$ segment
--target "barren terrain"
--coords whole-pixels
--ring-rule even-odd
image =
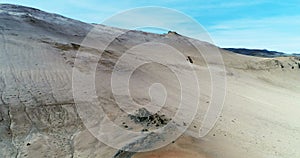
[[[245,56],[221,49],[209,43],[198,41],[198,46],[209,52],[213,56],[218,50],[222,55],[226,69],[226,95],[223,109],[216,124],[206,137],[198,138],[198,132],[205,112],[211,101],[211,78],[207,64],[187,42],[188,38],[171,32],[167,34],[155,34],[138,31],[130,31],[114,40],[108,48],[101,48],[102,44],[108,41],[114,35],[125,30],[106,26],[89,24],[30,8],[3,4],[0,9],[0,157],[99,157],[103,158],[114,157],[154,158],[158,157],[203,158],[295,158],[300,157],[300,98],[300,57],[288,57],[268,58]],[[90,72],[89,65],[94,62],[98,63],[96,70],[95,83],[99,101],[111,120],[124,130],[141,131],[151,131],[159,128],[171,121],[177,109],[180,88],[175,76],[168,68],[158,64],[147,64],[142,66],[133,73],[131,77],[130,91],[135,101],[143,106],[149,103],[148,86],[152,83],[160,83],[164,86],[168,94],[164,107],[154,116],[155,111],[151,111],[155,106],[146,110],[160,122],[151,122],[135,121],[140,115],[131,116],[119,109],[111,92],[110,81],[110,74],[118,60],[126,50],[142,42],[153,41],[168,44],[183,52],[186,57],[190,57],[193,61],[191,65],[197,72],[201,94],[199,98],[199,108],[193,121],[182,136],[165,147],[152,151],[139,153],[125,152],[106,145],[95,138],[82,122],[75,104],[72,89],[72,73],[77,70],[81,72]],[[144,141],[127,139],[123,137],[115,137],[118,142],[129,142],[122,147],[126,150],[131,148],[142,149],[151,146],[159,145],[172,134],[173,130],[171,126],[163,136],[155,135]],[[136,56],[136,52],[141,52],[139,48],[132,49],[129,54],[130,60],[119,67],[120,71],[118,78],[122,80],[122,72],[139,62],[147,59],[143,56],[154,52],[165,53],[172,53],[171,49],[150,44],[151,50],[143,51],[144,55]],[[100,61],[86,60],[82,58],[87,64],[78,67],[75,63],[76,54],[80,49],[92,54],[103,53]],[[186,61],[177,61],[175,56],[168,56],[168,65],[183,74],[190,71],[189,67],[185,67]],[[84,44],[83,40],[94,27],[98,49]],[[183,121],[185,116],[181,116],[175,123],[185,127]],[[193,89],[193,83],[184,83],[188,89]],[[126,110],[132,110],[129,104]]]

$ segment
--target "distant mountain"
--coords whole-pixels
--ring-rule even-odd
[[[252,56],[263,57],[272,58],[277,57],[281,57],[296,56],[300,57],[300,54],[288,54],[281,52],[274,51],[270,51],[265,49],[253,49],[237,48],[223,48],[223,49],[234,52],[235,53],[246,55]]]

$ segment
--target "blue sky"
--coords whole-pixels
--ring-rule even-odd
[[[250,48],[267,49],[291,53],[300,53],[300,2],[297,0],[252,0],[247,2],[240,0],[229,0],[225,2],[224,0],[207,0],[189,1],[171,0],[137,1],[129,0],[117,1],[87,0],[83,1],[75,0],[53,0],[49,1],[35,0],[0,0],[1,3],[7,3],[18,4],[37,8],[46,11],[60,14],[72,18],[86,22],[95,23],[100,23],[111,16],[128,9],[146,6],[157,6],[175,9],[193,18],[207,30],[215,44],[222,47],[239,47]],[[188,33],[187,36],[194,36]]]

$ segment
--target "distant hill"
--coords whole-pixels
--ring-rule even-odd
[[[263,57],[272,58],[277,57],[281,57],[296,56],[300,57],[300,54],[288,54],[281,52],[274,51],[270,51],[265,49],[253,49],[237,48],[223,48],[223,49],[234,52],[235,53],[246,55],[252,56]]]

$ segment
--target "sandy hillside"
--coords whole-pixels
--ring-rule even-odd
[[[136,31],[129,31],[101,25],[88,24],[57,15],[30,8],[11,5],[0,5],[0,143],[0,157],[99,157],[104,158],[115,157],[154,158],[158,157],[203,158],[283,158],[300,157],[300,116],[300,58],[295,57],[263,58],[240,55],[224,50],[205,42],[196,41],[197,46],[213,57],[220,51],[224,60],[227,81],[225,89],[218,85],[216,90],[226,92],[223,110],[214,128],[204,138],[198,138],[198,134],[205,112],[212,101],[211,76],[206,62],[190,44],[187,37],[172,33],[160,35]],[[122,151],[108,146],[96,139],[84,124],[79,111],[85,110],[91,104],[82,102],[76,107],[72,89],[72,79],[74,71],[86,74],[95,72],[95,84],[97,96],[97,102],[107,115],[109,119],[125,131],[145,132],[145,137],[129,139],[116,131],[106,137],[115,141],[124,150],[141,150],[162,145],[179,132],[175,125],[187,129],[183,135],[166,146],[153,151],[139,153]],[[124,81],[126,72],[137,64],[142,62],[156,60],[164,60],[169,67],[159,64],[144,64],[131,74],[129,89],[134,101],[146,107],[137,109],[129,102],[121,111],[116,101],[116,97],[121,101],[126,100],[123,93],[122,85],[115,87],[119,95],[112,95],[111,75],[114,68],[124,53],[128,54],[126,61],[118,65],[116,75],[117,83]],[[198,111],[186,108],[184,112],[191,115],[195,112],[195,118],[189,126],[182,121],[190,116],[178,114],[178,120],[172,120],[180,103],[180,84],[186,85],[187,98],[195,98],[196,94],[192,91],[195,87],[194,82],[190,82],[187,76],[192,70],[196,70],[200,89]],[[162,103],[159,99],[150,99],[148,91],[153,83],[161,83],[168,94],[163,107],[147,103]],[[102,54],[101,60],[97,60],[83,56],[76,57],[84,64],[77,66],[75,59],[78,51],[91,55]],[[192,58],[193,64],[185,60],[180,60],[175,55],[165,55],[174,53],[175,49],[183,52],[183,56]],[[147,135],[149,132],[166,126],[166,132],[160,135],[156,133]],[[113,37],[123,32],[127,32],[112,41],[108,47],[104,48],[105,44]],[[179,83],[170,67],[183,77],[183,82]],[[161,96],[158,90],[163,89],[157,84],[152,94]],[[222,69],[216,69],[217,77],[221,78],[224,73]],[[173,47],[169,48],[151,43],[152,42],[167,44]],[[154,117],[151,121],[141,119],[144,115]],[[94,43],[83,41],[88,34]],[[183,107],[193,104],[194,100],[187,100]],[[82,86],[82,92],[89,91],[89,87]],[[209,65],[220,66],[213,61],[208,61]],[[101,116],[88,115],[96,120]],[[146,58],[150,54],[154,54],[155,58]],[[140,47],[133,46],[150,42]],[[133,114],[129,116],[125,111],[129,111]],[[96,65],[95,69],[91,69],[91,65]],[[98,112],[93,108],[90,112]],[[108,126],[103,131],[110,130]],[[159,112],[154,111],[161,108]]]

